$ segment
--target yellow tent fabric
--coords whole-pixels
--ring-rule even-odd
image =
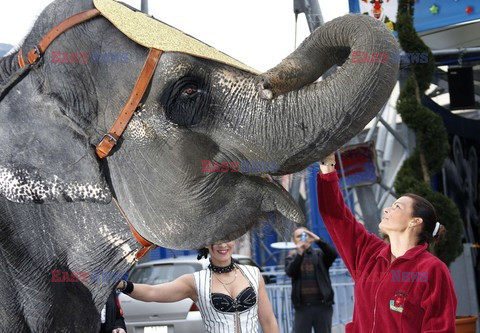
[[[141,12],[136,12],[125,6],[113,0],[94,0],[94,5],[103,15],[107,19],[117,28],[132,40],[143,46],[150,48],[154,48],[168,52],[179,52],[217,61],[255,74],[259,72],[249,67],[235,59],[200,41],[186,34],[181,31],[151,17]]]

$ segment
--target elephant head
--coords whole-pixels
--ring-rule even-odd
[[[366,54],[391,54],[397,50],[397,45],[391,33],[383,24],[364,16],[350,15],[330,22],[316,31],[292,54],[276,67],[261,75],[250,73],[216,62],[180,53],[163,54],[156,72],[149,95],[142,109],[132,120],[120,148],[107,160],[114,190],[120,202],[140,233],[153,242],[174,248],[196,248],[216,241],[236,239],[271,211],[297,222],[304,221],[301,212],[284,189],[263,174],[281,175],[299,171],[341,146],[361,131],[385,103],[396,80],[397,66],[391,62],[353,63],[350,57],[352,50]],[[205,161],[238,166],[239,172],[205,172]],[[333,65],[341,66],[335,74],[323,81],[313,82]],[[254,170],[244,167],[247,160],[277,167]],[[105,113],[112,119],[110,106]],[[106,96],[110,90],[110,86],[100,96]]]
[[[6,187],[2,196],[17,202],[37,202],[58,205],[60,201],[91,201],[93,206],[107,203],[115,196],[136,230],[148,240],[172,248],[197,248],[209,243],[238,237],[269,212],[277,212],[294,221],[302,222],[302,215],[286,191],[261,174],[281,175],[299,171],[339,147],[363,129],[385,102],[396,80],[397,66],[391,62],[352,63],[350,55],[352,51],[370,54],[390,54],[398,49],[395,40],[383,24],[365,16],[348,15],[328,23],[316,31],[279,65],[263,74],[257,75],[224,64],[182,53],[166,52],[161,58],[142,108],[135,114],[115,152],[103,162],[97,158],[92,148],[106,131],[127,99],[148,51],[125,36],[104,18],[96,18],[66,32],[51,45],[42,63],[11,91],[2,104],[3,131],[2,164],[6,171],[37,178],[44,185],[29,195],[15,196]],[[67,5],[56,1],[42,14],[21,48],[26,52],[51,26],[45,19],[54,12],[69,15],[92,6],[88,0]],[[126,55],[126,62],[95,63],[92,57],[86,62],[71,63],[67,57],[87,51],[111,54],[122,52]],[[239,168],[241,172],[205,172],[205,161],[226,162]],[[267,170],[241,169],[247,160],[277,166]],[[334,64],[340,66],[335,74],[322,81],[313,82]],[[81,186],[74,191],[72,186],[57,186],[56,181]],[[16,65],[8,57],[2,63],[10,65],[10,72]]]
[[[332,152],[360,132],[386,102],[397,78],[397,65],[391,62],[351,62],[350,52],[389,54],[397,52],[398,46],[390,31],[380,22],[367,16],[348,15],[332,21],[317,29],[289,56],[274,68],[261,75],[199,56],[177,52],[165,52],[160,59],[141,107],[134,115],[112,154],[103,160],[95,155],[95,146],[114,121],[128,98],[149,50],[134,42],[103,17],[96,17],[65,32],[52,43],[43,58],[5,94],[0,106],[0,208],[2,266],[11,267],[24,262],[26,271],[60,266],[69,271],[94,268],[129,269],[136,247],[125,222],[126,218],[140,235],[153,243],[172,248],[193,249],[218,241],[235,239],[272,212],[296,222],[303,221],[302,213],[284,189],[267,176],[294,173]],[[47,6],[20,48],[24,55],[58,22],[76,13],[93,8],[91,0],[58,0]],[[110,291],[88,283],[69,295],[70,299],[54,308],[60,314],[66,303],[78,301],[79,290],[93,295],[93,305],[84,309],[95,313]],[[17,53],[0,60],[0,85],[18,70]],[[228,164],[230,172],[206,172],[206,161]],[[122,54],[122,61],[92,59],[95,52],[105,55]],[[30,295],[20,292],[14,278],[8,298],[14,299],[17,292],[28,300]],[[337,72],[323,81],[314,82],[333,65],[339,65]],[[28,321],[22,312],[8,310],[11,320]],[[70,320],[57,317],[48,324],[60,326]],[[23,281],[19,285],[34,283],[45,289],[45,280]],[[262,169],[245,168],[249,162],[271,167]],[[16,273],[13,269],[0,278],[4,281]]]

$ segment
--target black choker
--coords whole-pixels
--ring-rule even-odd
[[[233,271],[235,267],[235,264],[232,258],[230,265],[223,267],[215,266],[210,259],[210,263],[208,267],[212,272],[220,274],[223,273],[227,273]]]

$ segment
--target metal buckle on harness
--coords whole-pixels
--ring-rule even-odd
[[[107,133],[105,134],[104,134],[101,140],[97,145],[96,147],[96,151],[97,155],[101,158],[105,158],[110,152],[117,143],[118,139],[113,136],[113,134]]]
[[[105,133],[100,141],[101,142],[107,137],[116,144],[118,140],[112,135],[110,133],[106,133],[106,135]]]
[[[34,52],[38,55],[39,59],[42,55],[37,45],[36,45],[34,47],[33,45]]]
[[[41,59],[43,55],[37,45],[34,45],[28,54],[27,57],[28,63],[32,65],[36,63]]]

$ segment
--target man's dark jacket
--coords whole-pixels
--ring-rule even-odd
[[[126,327],[125,322],[119,307],[117,305],[117,296],[114,290],[109,296],[106,303],[106,322],[101,327],[100,333],[111,333],[113,329],[118,328],[123,328],[126,332]]]
[[[321,302],[325,304],[330,305],[334,303],[334,295],[329,274],[329,269],[337,257],[338,255],[333,246],[320,239],[315,243],[319,245],[320,249],[309,248],[301,255],[295,254],[286,258],[285,271],[288,276],[292,279],[292,289],[291,296],[294,307],[298,307],[302,305],[301,302],[301,266],[304,255],[307,250],[311,250],[313,253],[313,261],[318,287],[323,298]]]

